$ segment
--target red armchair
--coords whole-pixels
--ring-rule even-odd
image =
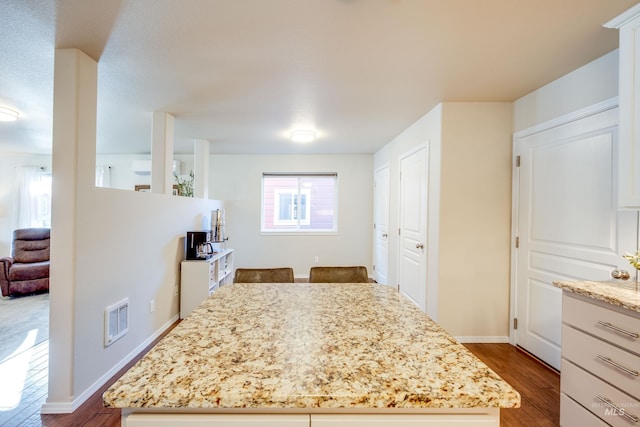
[[[12,256],[0,258],[0,288],[3,296],[9,296],[49,291],[50,240],[50,228],[27,228],[15,230],[13,234]]]

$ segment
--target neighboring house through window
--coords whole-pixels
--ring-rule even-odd
[[[337,231],[337,173],[263,173],[262,209],[262,232],[319,233]]]

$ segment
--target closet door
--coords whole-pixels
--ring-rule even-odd
[[[561,320],[561,290],[553,286],[553,280],[611,280],[612,270],[628,270],[632,281],[636,281],[636,272],[621,256],[626,252],[635,252],[638,242],[637,211],[618,211],[615,198],[616,168],[617,109],[611,109],[565,124],[516,139],[516,155],[520,158],[517,174],[517,233],[519,248],[515,250],[515,279],[517,328],[514,332],[515,343],[560,370]]]
[[[388,164],[376,170],[374,180],[374,263],[374,278],[378,283],[389,284],[388,274],[389,240],[389,199],[390,177],[389,166]]]

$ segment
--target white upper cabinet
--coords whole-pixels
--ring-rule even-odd
[[[619,54],[619,100],[620,112],[618,162],[618,206],[622,208],[640,208],[640,3],[607,23],[604,27],[620,29]]]

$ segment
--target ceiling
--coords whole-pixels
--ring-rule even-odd
[[[209,140],[212,153],[373,153],[442,101],[513,101],[618,47],[618,32],[601,26],[635,4],[634,0],[137,0],[2,0],[0,19],[0,105],[18,110],[22,117],[15,123],[0,122],[0,152],[51,153],[54,48],[78,48],[99,62],[98,105],[98,153],[150,153],[151,119],[153,111],[165,111],[175,115],[175,152],[191,153],[194,139]],[[301,128],[312,128],[318,134],[315,142],[303,144],[288,141],[289,132]]]

